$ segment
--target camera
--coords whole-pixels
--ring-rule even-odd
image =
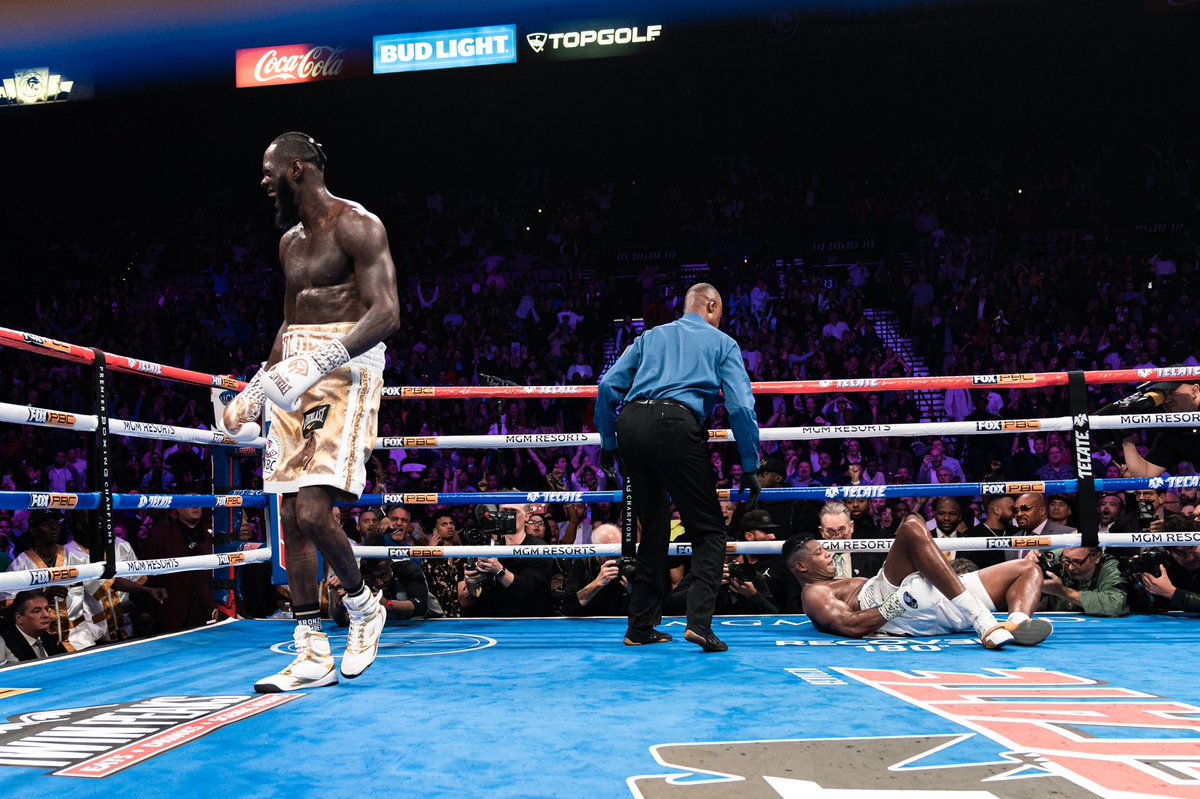
[[[1122,573],[1132,580],[1146,573],[1156,576],[1160,573],[1160,567],[1166,567],[1171,561],[1170,557],[1163,549],[1150,549],[1130,557],[1122,566]]]
[[[1153,499],[1137,499],[1139,525],[1141,530],[1146,531],[1150,530],[1150,525],[1156,518],[1156,514]]]
[[[505,535],[515,535],[517,531],[516,526],[516,511],[512,509],[503,509],[488,505],[478,505],[475,509],[475,517],[479,532],[486,540],[495,539]]]
[[[736,560],[734,560],[728,563],[728,572],[730,580],[736,580],[742,583],[753,583],[756,574],[756,570],[752,565]]]
[[[1066,576],[1065,564],[1060,560],[1043,565],[1043,571],[1048,574],[1052,574],[1059,578],[1059,580],[1065,582]]]

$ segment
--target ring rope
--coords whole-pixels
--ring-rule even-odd
[[[750,384],[755,394],[812,394],[833,391],[854,393],[884,391],[1008,388],[1033,388],[1068,385],[1068,373],[1046,372],[1010,374],[863,378],[792,381],[765,381]],[[596,397],[598,386],[582,385],[559,386],[462,386],[442,387],[422,386],[384,387],[383,396],[389,398],[418,399]],[[240,390],[247,384],[229,377],[208,374],[105,352],[110,368],[123,373],[143,375],[212,388]],[[86,365],[93,364],[95,356],[91,349],[22,331],[0,327],[0,345]],[[1082,372],[1086,385],[1096,385],[1152,381],[1181,381],[1200,377],[1200,367],[1164,367],[1089,371]]]
[[[219,431],[119,419],[109,417],[109,436],[122,436],[206,445],[224,445],[240,447],[264,448],[267,440],[261,436],[249,442],[235,442]],[[0,422],[91,432],[95,432],[99,426],[98,416],[6,403],[0,403]]]
[[[373,559],[428,558],[435,559],[455,559],[484,557],[507,558],[555,558],[620,557],[621,544],[547,545],[518,546],[353,546],[355,557]],[[244,551],[208,555],[120,562],[116,569],[117,576],[154,574],[245,565],[270,560],[271,549],[250,543]],[[947,538],[934,538],[933,542],[941,551],[1029,550],[1079,547],[1083,536],[1077,533],[1061,535]],[[101,577],[105,564],[99,561],[85,566],[0,573],[0,592],[56,584],[68,584]],[[1099,535],[1100,546],[1200,546],[1200,530],[1168,533],[1103,533]],[[822,547],[833,552],[866,553],[888,552],[895,538],[822,540]],[[742,541],[726,543],[726,554],[780,555],[785,541]],[[668,556],[687,556],[692,554],[692,543],[673,543],[668,546]]]
[[[269,561],[271,556],[271,549],[258,544],[248,544],[246,549],[233,552],[171,558],[119,561],[115,569],[115,576],[119,577],[170,573],[195,570],[234,567]],[[107,565],[105,561],[98,561],[84,565],[46,569],[15,571],[0,573],[0,591],[9,592],[60,584],[70,584],[102,578]]]
[[[239,391],[245,387],[246,383],[227,376],[214,375],[109,353],[101,350],[105,356],[107,366],[112,370],[124,373],[147,376],[211,388],[218,388]],[[7,347],[69,361],[83,365],[92,365],[95,361],[95,354],[91,349],[26,332],[0,327],[0,346]]]
[[[857,438],[1019,434],[1029,432],[1071,431],[1076,420],[1068,415],[1038,419],[1019,419],[973,422],[940,422],[760,428],[760,440],[767,441]],[[383,437],[377,439],[377,449],[484,449],[542,448],[566,445],[583,446],[599,446],[601,442],[599,433],[546,433],[542,434],[514,434]],[[1126,427],[1193,427],[1200,423],[1200,412],[1150,413],[1088,417],[1092,429],[1122,429]],[[713,429],[708,431],[710,442],[736,440],[731,429]]]
[[[794,487],[762,489],[761,501],[765,503],[798,500],[824,501],[835,499],[882,499],[906,497],[967,497],[1025,493],[1058,494],[1075,493],[1077,480],[927,484],[896,484],[873,486]],[[366,494],[353,501],[334,503],[341,508],[369,505],[467,505],[495,503],[512,504],[583,504],[620,502],[621,491],[502,491],[498,492],[413,493]],[[243,507],[260,509],[268,506],[267,496],[261,491],[249,490],[232,494],[131,494],[114,496],[114,510],[199,508],[207,509]],[[0,491],[0,510],[48,509],[67,510],[93,510],[99,507],[99,492],[68,493]],[[1111,492],[1192,488],[1200,488],[1200,474],[1164,478],[1113,478],[1096,480],[1097,490]],[[748,500],[748,489],[718,489],[718,499]]]

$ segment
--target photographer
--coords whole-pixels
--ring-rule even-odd
[[[741,563],[736,557],[729,557],[724,564],[715,604],[715,615],[743,615],[774,614],[779,612],[772,596],[765,576],[755,570],[753,565]],[[689,571],[677,588],[667,596],[663,611],[668,615],[681,615],[686,612],[688,595],[693,583],[694,572]]]
[[[1156,613],[1176,610],[1200,614],[1200,547],[1188,546],[1146,550],[1142,555],[1131,558],[1124,569],[1136,588],[1131,593],[1131,604],[1135,613]],[[1197,524],[1186,517],[1172,514],[1161,523],[1163,532],[1183,532],[1196,529]]]
[[[1117,558],[1107,554],[1100,548],[1080,547],[1056,550],[1046,553],[1035,550],[1027,554],[1026,559],[1043,565],[1045,579],[1041,589],[1043,597],[1039,609],[1043,611],[1080,612],[1093,616],[1120,616],[1129,613],[1128,595],[1129,579],[1121,572]]]
[[[1169,470],[1174,472],[1182,461],[1200,462],[1200,428],[1166,428],[1157,434],[1149,451],[1144,458],[1138,450],[1136,435],[1124,438],[1122,445],[1127,472],[1130,477],[1157,477]],[[1189,382],[1164,382],[1154,383],[1135,395],[1161,401],[1163,411],[1177,413],[1200,411],[1200,381],[1193,380]]]
[[[428,612],[428,587],[419,562],[407,558],[394,560],[386,558],[360,559],[360,569],[365,583],[371,592],[381,592],[380,602],[390,620],[424,618]],[[349,626],[349,617],[344,603],[345,591],[337,576],[332,574],[326,579],[329,590],[329,615],[340,626]],[[386,546],[385,537],[376,524],[370,524],[370,531],[364,539],[365,544],[372,546]],[[363,517],[371,514],[377,517],[381,515],[375,508],[367,508],[360,516],[360,529]]]
[[[553,572],[553,561],[549,558],[479,558],[464,564],[464,578],[458,584],[458,600],[465,616],[543,616],[551,614],[550,582]],[[545,546],[545,540],[528,534],[526,528],[529,505],[501,505],[498,511],[487,510],[487,506],[478,506],[475,513],[480,529],[463,534],[467,545],[480,545],[484,540],[507,546]]]
[[[616,557],[573,558],[564,587],[565,595],[562,614],[569,616],[614,616],[627,617],[628,611],[630,586],[628,581],[620,575]],[[601,524],[592,531],[592,544],[620,544],[621,532],[615,525]]]

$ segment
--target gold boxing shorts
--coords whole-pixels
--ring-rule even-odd
[[[271,493],[291,494],[306,486],[328,486],[358,497],[364,489],[367,462],[371,456],[376,439],[378,411],[382,394],[385,345],[381,343],[322,378],[302,396],[298,410],[288,413],[267,401],[269,426],[263,460],[264,489]],[[354,323],[290,325],[283,335],[283,358],[311,351],[342,337],[352,328]]]

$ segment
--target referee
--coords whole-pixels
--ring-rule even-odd
[[[602,464],[610,467],[618,451],[637,519],[641,522],[642,531],[629,607],[629,621],[624,643],[631,646],[669,642],[671,636],[656,630],[668,588],[667,550],[670,520],[670,494],[693,546],[692,564],[693,582],[688,594],[686,639],[708,652],[726,651],[727,647],[712,631],[711,623],[723,567],[726,534],[708,449],[707,421],[722,393],[745,473],[741,484],[751,490],[750,508],[756,504],[760,488],[757,477],[759,434],[750,384],[738,343],[717,329],[723,312],[722,297],[712,285],[700,282],[686,292],[683,318],[641,334],[601,380],[594,418],[602,443]],[[625,403],[618,420],[617,406]]]

